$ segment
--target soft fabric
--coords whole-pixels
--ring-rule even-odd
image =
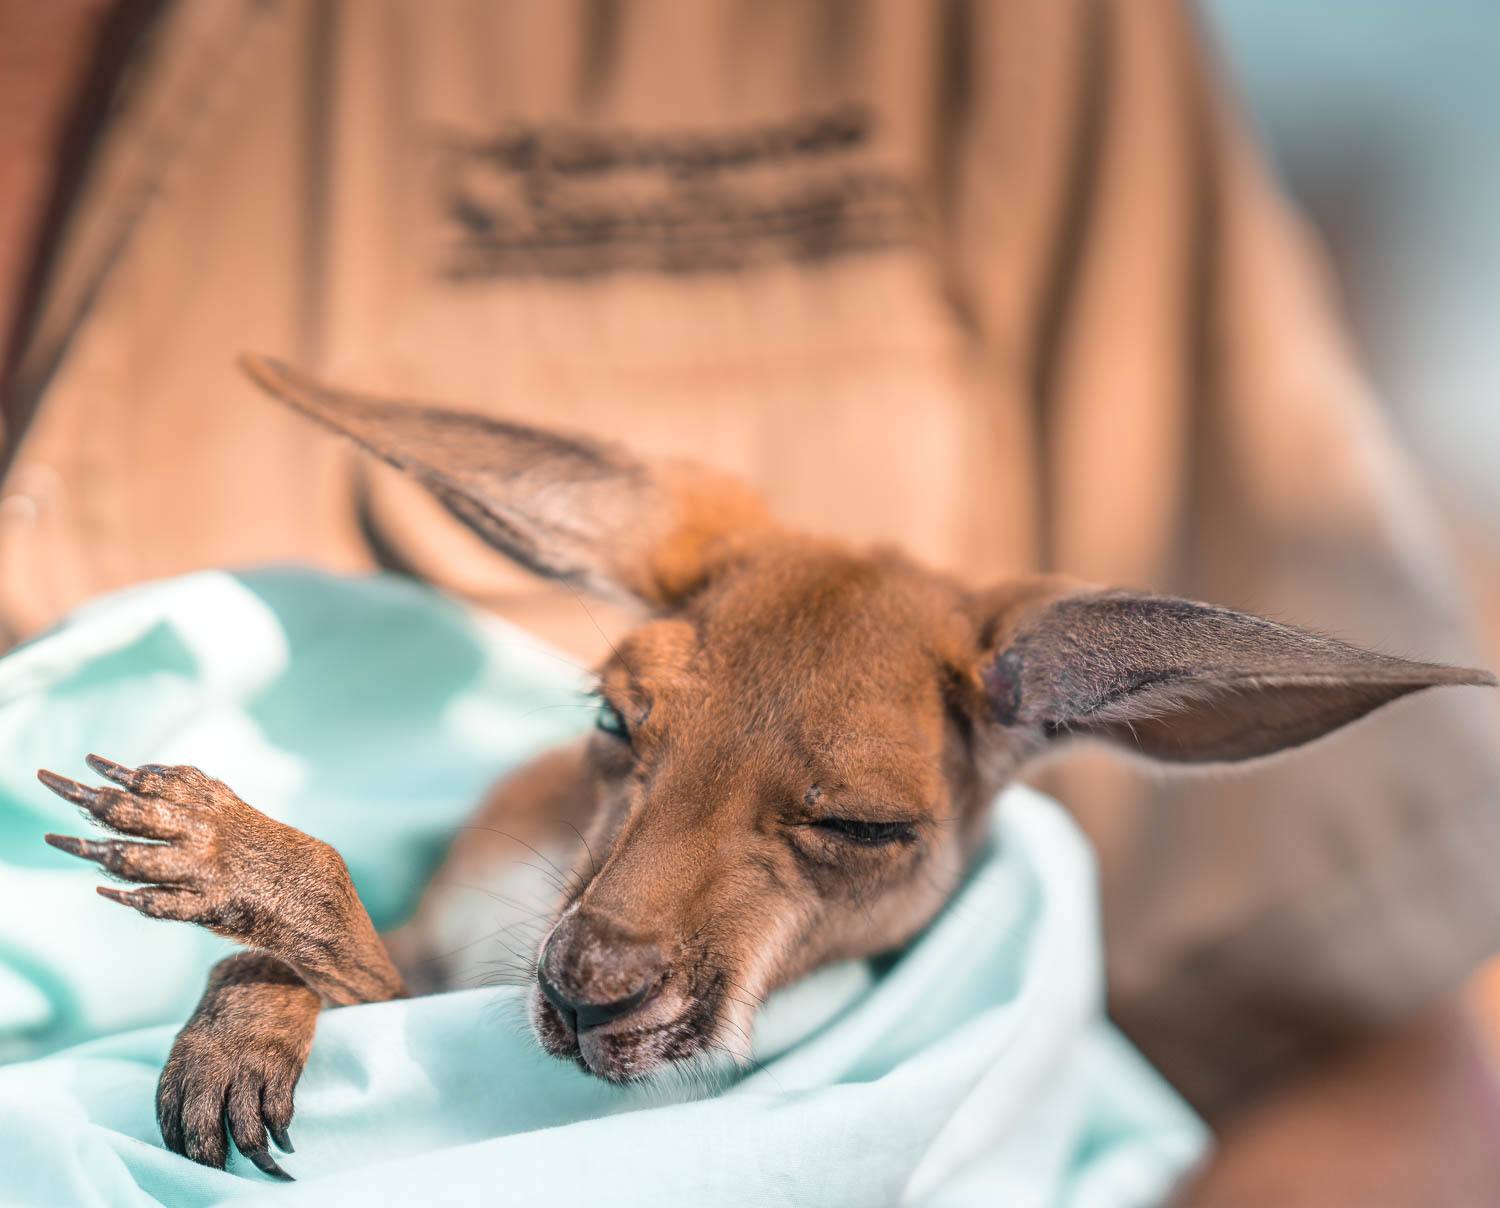
[[[84,823],[32,779],[38,765],[78,775],[89,750],[126,762],[192,762],[223,778],[257,807],[331,841],[342,851],[377,924],[390,925],[408,912],[441,847],[493,777],[535,750],[590,723],[579,672],[511,627],[475,616],[410,582],[279,572],[239,576],[208,572],[130,591],[97,603],[0,663],[0,823],[6,868],[0,882],[0,1033],[12,1064],[0,1070],[0,1203],[205,1204],[240,1197],[324,1205],[342,1203],[875,1204],[1133,1205],[1155,1203],[1200,1153],[1205,1136],[1191,1112],[1105,1022],[1093,866],[1085,843],[1054,803],[1021,789],[999,803],[992,847],[960,895],[914,947],[878,973],[865,963],[834,966],[773,998],[756,1032],[756,1063],[747,1070],[701,1069],[620,1091],[542,1054],[527,1031],[519,990],[487,988],[326,1012],[298,1092],[292,1186],[273,1185],[235,1154],[226,1173],[199,1167],[163,1148],[152,1116],[155,1081],[175,1033],[225,944],[194,927],[145,919],[93,894],[98,872],[42,845],[44,830],[80,831]]]

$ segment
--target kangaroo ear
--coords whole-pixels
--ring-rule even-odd
[[[699,586],[739,540],[771,528],[766,510],[754,492],[731,479],[683,462],[647,467],[617,445],[443,408],[391,401],[330,388],[287,365],[265,357],[244,356],[241,366],[260,387],[420,481],[458,518],[500,551],[541,576],[570,582],[605,596],[632,598],[649,606],[667,607]]]
[[[1080,592],[1004,605],[991,611],[986,651],[975,668],[971,685],[984,712],[1028,755],[1067,735],[1102,737],[1163,761],[1205,763],[1251,759],[1309,742],[1407,694],[1440,685],[1496,685],[1495,677],[1486,672],[1417,662],[1370,652],[1337,640],[1239,612],[1173,598],[1118,592]]]

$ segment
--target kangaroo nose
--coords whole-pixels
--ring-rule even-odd
[[[626,1015],[644,1002],[654,987],[654,983],[646,983],[627,997],[603,1003],[580,1001],[564,994],[547,975],[544,969],[538,975],[541,990],[546,997],[565,1017],[575,1031],[579,1033]]]
[[[579,1033],[621,1017],[641,1006],[659,985],[665,966],[656,944],[631,937],[606,921],[589,917],[579,912],[560,923],[546,945],[537,972],[540,991]]]

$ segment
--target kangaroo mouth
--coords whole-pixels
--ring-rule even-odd
[[[680,989],[667,982],[646,998],[640,1007],[607,1022],[579,1028],[577,1019],[551,1001],[538,984],[531,996],[531,1024],[542,1048],[551,1055],[574,1062],[587,1072],[606,1081],[620,1085],[643,1081],[671,1065],[714,1049],[722,1002],[722,976],[713,976],[704,993]]]

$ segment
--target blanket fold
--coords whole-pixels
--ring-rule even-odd
[[[927,932],[888,967],[835,966],[773,997],[755,1031],[755,1060],[744,1068],[695,1067],[646,1086],[616,1089],[544,1056],[526,1030],[523,993],[508,985],[325,1012],[297,1098],[290,1186],[272,1185],[236,1154],[224,1173],[197,1166],[163,1149],[153,1119],[154,1080],[223,943],[196,928],[145,920],[92,894],[96,873],[45,848],[40,834],[83,826],[32,779],[39,765],[80,776],[89,750],[126,762],[192,762],[223,779],[259,808],[330,841],[342,852],[379,927],[401,921],[452,833],[497,774],[590,723],[578,670],[520,633],[395,577],[343,580],[306,572],[203,573],[135,589],[99,602],[0,662],[0,1059],[0,1202],[26,1204],[209,1204],[231,1199],[318,1203],[715,1204],[719,1203],[1113,1205],[1157,1203],[1204,1149],[1202,1125],[1105,1021],[1092,858],[1070,820],[1047,798],[1014,788],[997,805],[991,848],[960,893]]]

